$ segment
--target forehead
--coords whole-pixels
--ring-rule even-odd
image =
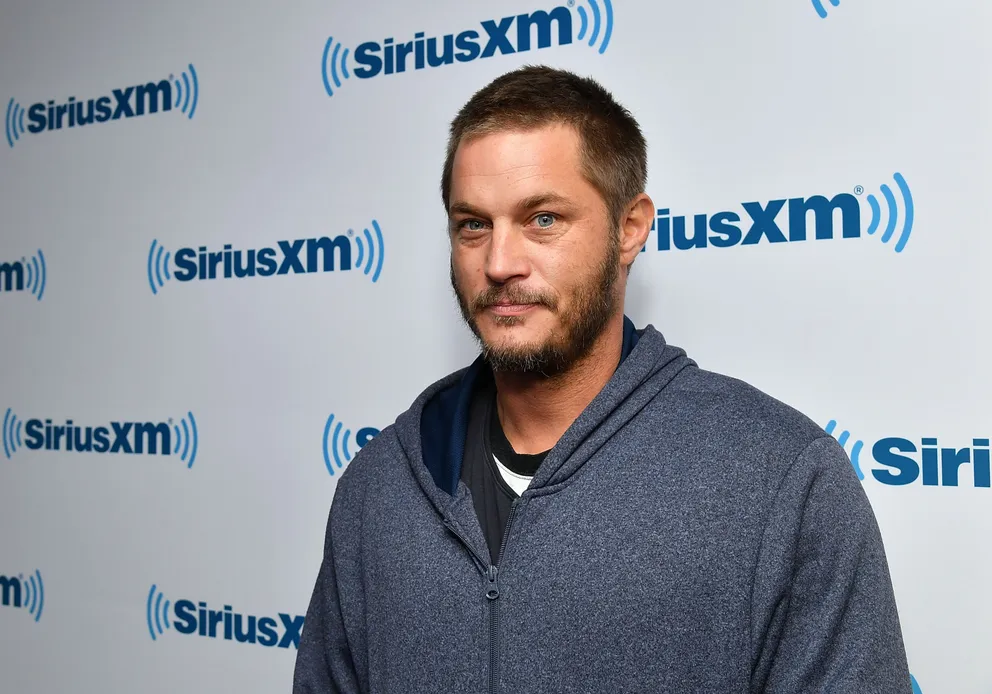
[[[459,144],[452,162],[451,202],[463,201],[478,204],[494,204],[543,192],[551,191],[564,195],[578,197],[597,193],[585,179],[581,169],[581,139],[574,127],[556,124],[528,130],[509,130],[479,135],[465,139]]]

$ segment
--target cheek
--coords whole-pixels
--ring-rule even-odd
[[[456,284],[463,289],[469,289],[476,288],[480,281],[484,282],[484,258],[480,256],[478,252],[473,249],[457,248],[452,250],[451,257],[451,266]]]
[[[562,300],[567,301],[576,289],[586,283],[594,263],[594,255],[580,248],[561,248],[545,254],[533,264],[533,273],[541,282],[554,290]]]

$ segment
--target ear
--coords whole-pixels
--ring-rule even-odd
[[[632,264],[646,243],[655,217],[655,210],[653,200],[645,193],[641,193],[628,204],[625,214],[620,221],[620,258],[622,266],[628,266]]]

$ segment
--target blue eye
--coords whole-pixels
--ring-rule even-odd
[[[536,216],[535,220],[538,226],[542,228],[547,228],[551,226],[556,220],[555,216],[549,213],[543,213]]]
[[[484,225],[481,221],[477,220],[467,220],[462,223],[462,228],[469,231],[480,231],[484,229]]]

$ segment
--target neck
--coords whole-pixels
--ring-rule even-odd
[[[498,413],[503,430],[510,444],[517,453],[526,454],[540,453],[553,447],[568,428],[610,380],[621,358],[623,335],[623,311],[612,318],[587,354],[566,371],[552,378],[516,373],[495,373]]]

